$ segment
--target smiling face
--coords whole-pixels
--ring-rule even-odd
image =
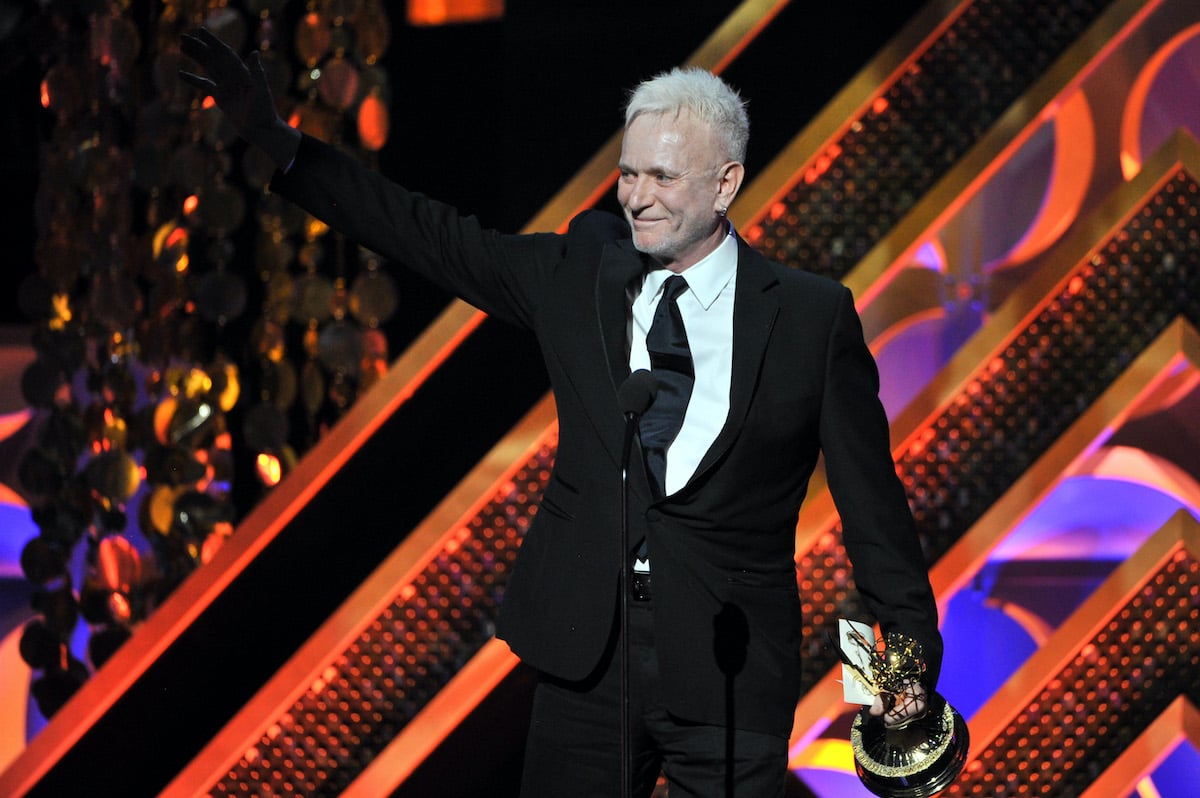
[[[723,215],[740,186],[743,170],[741,163],[723,161],[724,156],[708,126],[687,113],[677,114],[645,114],[635,117],[625,131],[619,165],[618,200],[632,229],[633,242],[638,250],[652,256],[666,268],[677,273],[696,263],[716,248],[726,233]]]

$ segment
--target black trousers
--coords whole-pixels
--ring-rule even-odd
[[[649,602],[630,602],[630,701],[633,798],[650,796],[661,770],[668,777],[670,798],[783,798],[787,772],[787,740],[777,736],[688,722],[672,716],[659,701],[659,677]],[[604,661],[593,676],[582,682],[567,682],[543,675],[536,686],[522,780],[521,798],[617,798],[620,794],[620,662],[618,636],[615,629]]]

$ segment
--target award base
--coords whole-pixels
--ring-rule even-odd
[[[937,693],[932,693],[929,713],[898,728],[887,728],[881,719],[870,715],[865,707],[855,718],[851,730],[851,743],[854,754],[856,771],[863,785],[874,794],[883,798],[928,798],[946,788],[963,769],[969,748],[969,733],[965,722],[959,713]]]

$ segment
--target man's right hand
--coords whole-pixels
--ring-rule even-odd
[[[255,51],[245,61],[230,47],[207,29],[199,28],[195,34],[183,34],[181,38],[181,52],[202,67],[205,75],[180,70],[179,75],[182,80],[210,94],[240,136],[263,150],[279,168],[286,168],[295,156],[300,140],[300,133],[278,116],[259,53]]]

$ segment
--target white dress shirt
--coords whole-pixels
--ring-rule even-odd
[[[684,487],[725,423],[728,414],[731,379],[734,298],[737,261],[737,241],[730,224],[730,232],[712,253],[682,272],[689,286],[677,299],[694,362],[695,381],[681,430],[666,452],[665,492],[669,496]],[[651,368],[646,339],[665,282],[673,273],[665,269],[656,269],[645,274],[639,296],[633,301],[630,364],[631,371]]]

